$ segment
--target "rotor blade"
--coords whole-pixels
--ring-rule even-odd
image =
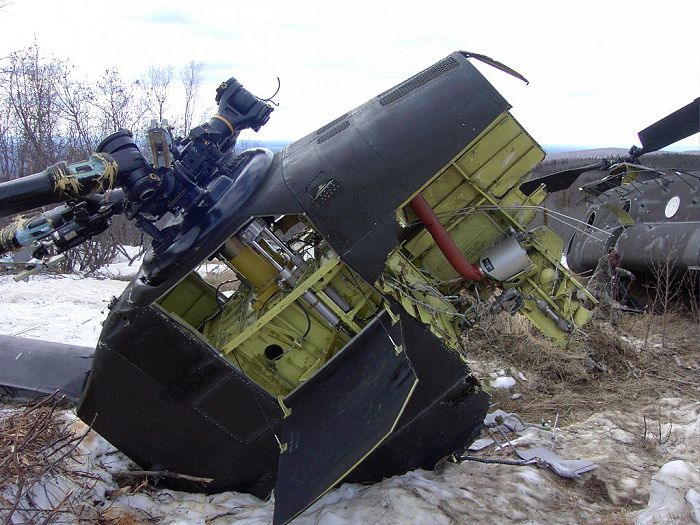
[[[11,391],[18,391],[21,398],[31,398],[43,394],[51,394],[57,391],[67,400],[77,402],[80,397],[87,377],[91,367],[94,348],[63,344],[24,338],[0,335],[0,386]]]
[[[47,171],[0,183],[0,218],[25,212],[40,207],[64,201],[68,198],[55,191],[55,186],[51,175]]]
[[[570,169],[564,170],[540,177],[523,183],[520,187],[520,191],[524,194],[529,196],[543,183],[547,192],[551,193],[567,189],[572,185],[581,174],[588,171],[604,169],[606,162],[602,161],[597,163]]]
[[[642,146],[642,151],[640,154],[656,151],[694,134],[700,132],[700,98],[696,98],[693,102],[661,119],[638,133]]]
[[[480,54],[467,51],[459,51],[465,58],[473,58],[489,65],[525,82],[527,85],[530,82],[522,75],[513,69],[506,65],[500,62],[485,55]]]

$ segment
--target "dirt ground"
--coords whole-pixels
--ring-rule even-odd
[[[464,343],[473,360],[469,363],[486,384],[500,372],[517,380],[515,389],[492,391],[494,405],[507,412],[517,412],[523,419],[534,420],[559,414],[559,422],[564,425],[581,421],[604,408],[613,406],[619,410],[633,411],[664,397],[679,397],[700,401],[700,322],[684,311],[668,313],[665,321],[660,315],[640,314],[623,314],[617,327],[605,321],[593,320],[565,347],[560,347],[539,336],[523,318],[503,314],[482,323],[464,335]],[[525,376],[525,380],[518,379],[518,371]],[[664,322],[667,330],[661,333]]]
[[[556,346],[533,332],[524,319],[503,314],[465,333],[464,342],[473,359],[470,363],[485,385],[497,384],[499,376],[516,379],[513,387],[492,389],[493,408],[514,413],[527,422],[565,429],[558,436],[556,447],[562,457],[593,459],[600,467],[580,480],[562,481],[562,490],[571,492],[571,506],[559,510],[570,513],[573,522],[626,523],[686,523],[681,515],[645,521],[642,509],[648,504],[652,478],[668,461],[686,460],[700,470],[700,322],[688,311],[676,310],[665,315],[623,314],[615,327],[608,321],[593,320],[564,348]],[[500,453],[512,460],[514,455],[509,450]],[[525,446],[529,440],[520,438],[518,446]],[[582,509],[599,509],[588,515]]]

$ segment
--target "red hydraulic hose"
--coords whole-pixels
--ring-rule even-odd
[[[460,251],[439,220],[423,196],[420,193],[410,201],[410,206],[423,223],[435,242],[450,264],[464,279],[475,281],[483,281],[484,277],[483,272],[477,267],[469,263],[465,257]]]

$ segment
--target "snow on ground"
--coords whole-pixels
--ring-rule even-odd
[[[101,328],[101,324],[107,313],[107,306],[112,296],[119,296],[128,283],[124,281],[47,274],[30,276],[27,282],[15,282],[11,276],[0,276],[0,334],[47,340],[55,342],[95,347]]]
[[[516,382],[514,378],[506,376],[498,377],[490,383],[492,388],[497,389],[509,389],[516,385]]]
[[[698,453],[698,417],[700,406],[677,399],[666,399],[661,402],[680,433],[649,457],[629,430],[634,422],[628,415],[612,411],[599,414],[582,423],[557,431],[553,440],[552,432],[531,429],[513,443],[518,449],[533,445],[552,447],[561,457],[585,457],[600,463],[599,469],[574,481],[562,480],[548,470],[532,466],[517,467],[469,462],[444,464],[432,472],[417,470],[370,486],[344,485],[330,492],[294,521],[294,525],[417,524],[487,523],[502,524],[541,524],[596,523],[621,506],[643,506],[649,499],[649,507],[638,514],[638,524],[691,523],[700,516],[697,461]],[[50,499],[36,501],[45,506],[58,503],[67,491],[83,492],[82,500],[89,503],[86,509],[79,509],[82,518],[154,520],[160,523],[265,525],[271,522],[274,500],[262,501],[248,495],[229,492],[210,496],[149,488],[133,491],[138,484],[120,489],[112,476],[135,466],[97,435],[90,433],[79,448],[75,467],[97,477],[87,492],[74,480],[53,480]],[[72,425],[78,434],[87,430],[85,423],[75,420]],[[673,456],[686,459],[665,461]],[[622,520],[609,523],[631,523]]]
[[[99,271],[100,275],[107,278],[122,279],[129,279],[136,275],[141,265],[143,258],[142,248],[138,246],[122,246],[127,255],[119,253],[110,264],[103,266]]]
[[[123,246],[128,257],[121,253],[117,255],[111,263],[100,268],[98,273],[100,277],[111,279],[128,280],[134,277],[138,272],[144,257],[141,246]],[[218,261],[214,262],[206,261],[199,266],[197,271],[202,277],[215,279],[222,274],[232,274],[231,270],[224,264]]]
[[[695,400],[668,397],[633,414],[616,411],[614,407],[568,427],[553,431],[531,428],[512,443],[517,447],[546,446],[565,459],[588,459],[600,467],[576,480],[563,480],[546,469],[532,465],[520,467],[472,462],[444,463],[432,472],[418,470],[369,486],[345,485],[335,488],[294,521],[294,525],[493,523],[497,524],[606,523],[637,523],[645,525],[668,523],[700,523],[700,403]],[[75,461],[76,471],[87,472],[93,477],[86,489],[79,478],[47,479],[41,491],[35,490],[36,504],[57,504],[71,490],[81,495],[82,509],[76,508],[75,516],[63,513],[56,515],[57,522],[72,522],[92,518],[145,522],[196,524],[200,523],[261,525],[271,523],[274,500],[262,501],[248,495],[229,492],[211,496],[184,493],[135,484],[121,488],[114,475],[135,466],[92,431],[80,445]],[[110,296],[118,295],[128,283],[121,281],[35,275],[27,282],[15,282],[9,277],[0,277],[0,333],[91,346],[95,345]],[[88,428],[71,413],[66,414],[77,434]],[[489,452],[490,457],[514,459],[505,449]],[[647,414],[651,426],[644,433],[641,416]],[[654,421],[659,413],[663,417],[659,427]],[[501,381],[512,378],[493,373]]]
[[[637,524],[642,525],[661,523],[685,523],[700,522],[700,475],[697,467],[686,461],[677,460],[666,463],[652,478],[651,485],[651,493],[648,506],[638,515]]]

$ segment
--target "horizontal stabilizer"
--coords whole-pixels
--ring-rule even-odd
[[[75,402],[79,400],[92,363],[94,348],[49,342],[31,339],[0,335],[0,386],[13,396],[16,390],[18,397],[23,398],[56,393],[63,396],[68,400]]]

